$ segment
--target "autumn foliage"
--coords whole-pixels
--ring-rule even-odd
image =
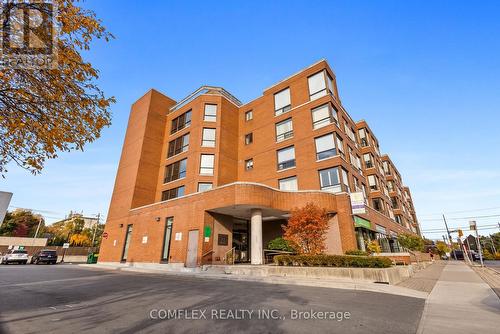
[[[284,233],[284,239],[290,242],[291,245],[301,254],[321,254],[326,248],[325,242],[329,219],[326,210],[321,208],[313,203],[307,203],[305,207],[293,209],[287,225],[283,225]]]
[[[60,33],[57,43],[57,69],[26,69],[4,68],[0,71],[0,175],[5,176],[7,164],[12,162],[33,173],[40,173],[46,160],[56,158],[59,152],[84,149],[84,145],[99,138],[103,128],[109,126],[111,122],[110,105],[116,100],[112,97],[106,97],[97,84],[99,73],[90,62],[84,60],[82,55],[90,48],[93,41],[101,39],[106,41],[113,37],[106,29],[93,12],[76,5],[76,0],[56,0],[58,11],[56,18]],[[12,6],[11,2],[5,2],[3,6]]]

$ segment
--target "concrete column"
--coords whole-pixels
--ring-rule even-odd
[[[262,226],[262,210],[258,209],[252,209],[251,212],[251,264],[255,265],[259,265],[263,264],[263,249]]]

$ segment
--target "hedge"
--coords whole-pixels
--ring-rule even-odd
[[[350,251],[346,251],[345,254],[348,255],[365,256],[369,256],[370,254],[370,253],[365,251],[359,250],[348,250]]]
[[[277,265],[284,266],[309,266],[332,267],[348,267],[371,268],[387,268],[391,266],[392,262],[389,258],[372,256],[335,255],[279,255],[274,257],[274,261]]]

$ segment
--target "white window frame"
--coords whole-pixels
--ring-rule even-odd
[[[294,168],[296,165],[295,149],[294,146],[290,146],[277,150],[277,169],[279,170],[283,170],[291,168]],[[285,154],[285,152],[292,152],[293,159],[284,160],[286,159],[280,159],[280,154],[281,156]]]
[[[214,128],[203,128],[202,131],[202,147],[216,147],[216,129]],[[206,136],[208,136],[209,133],[213,133],[213,139],[207,139]]]
[[[322,136],[315,138],[316,161],[318,161],[330,158],[338,155],[337,147],[335,137],[335,132],[331,133],[328,133]],[[320,147],[325,144],[325,147]]]
[[[336,109],[329,103],[327,103],[316,107],[311,110],[311,114],[313,129],[318,129],[331,124],[334,123],[338,124],[338,113]],[[327,117],[323,117],[315,120],[315,113],[317,113],[321,111],[325,108],[327,108],[328,115]]]
[[[297,191],[298,189],[298,181],[296,176],[291,176],[293,177],[289,177],[281,179],[278,180],[278,185],[280,190],[287,191]]]
[[[217,104],[210,104],[206,103],[204,107],[204,121],[207,122],[216,122],[217,120],[217,108],[218,110]],[[212,113],[212,109],[215,108],[215,113]]]
[[[213,154],[201,154],[200,157],[200,170],[199,174],[202,175],[206,175],[213,176],[214,174],[215,159],[215,155]]]
[[[198,185],[198,192],[202,192],[207,191],[213,189],[213,183],[211,182],[199,182]],[[200,186],[203,186],[201,185],[205,186],[209,186],[209,188],[207,188],[203,190],[202,190]]]
[[[318,171],[318,175],[320,180],[320,189],[323,190],[335,193],[341,192],[342,190],[341,182],[339,172],[339,167],[333,167],[324,169]],[[322,171],[323,172],[330,171],[334,169],[338,183],[334,183],[332,182],[331,173],[328,173],[329,184],[327,185],[323,184],[323,179],[321,176]]]
[[[276,142],[280,142],[285,140],[288,139],[293,138],[293,125],[292,118],[287,119],[275,124],[276,138]],[[287,131],[281,132],[280,131],[281,127],[287,125],[289,124]]]
[[[328,90],[326,81],[325,70],[322,70],[308,77],[308,84],[310,101],[317,99],[324,96],[328,95]]]
[[[288,87],[274,94],[274,100],[275,116],[277,116],[285,113],[290,111],[291,109],[291,101],[290,88]]]

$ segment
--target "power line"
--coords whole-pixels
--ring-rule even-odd
[[[490,215],[476,216],[460,217],[456,217],[446,218],[449,220],[453,220],[472,219],[478,219],[487,218],[500,217],[500,214],[496,214],[494,215]],[[442,221],[442,219],[441,219],[435,218],[437,219],[419,219],[419,221]]]
[[[498,207],[483,208],[477,209],[471,209],[467,210],[453,211],[445,212],[445,214],[449,214],[462,213],[470,212],[485,211],[489,210],[500,209],[500,206]],[[442,215],[442,213],[433,213],[431,214],[427,214],[421,217],[432,216]]]

